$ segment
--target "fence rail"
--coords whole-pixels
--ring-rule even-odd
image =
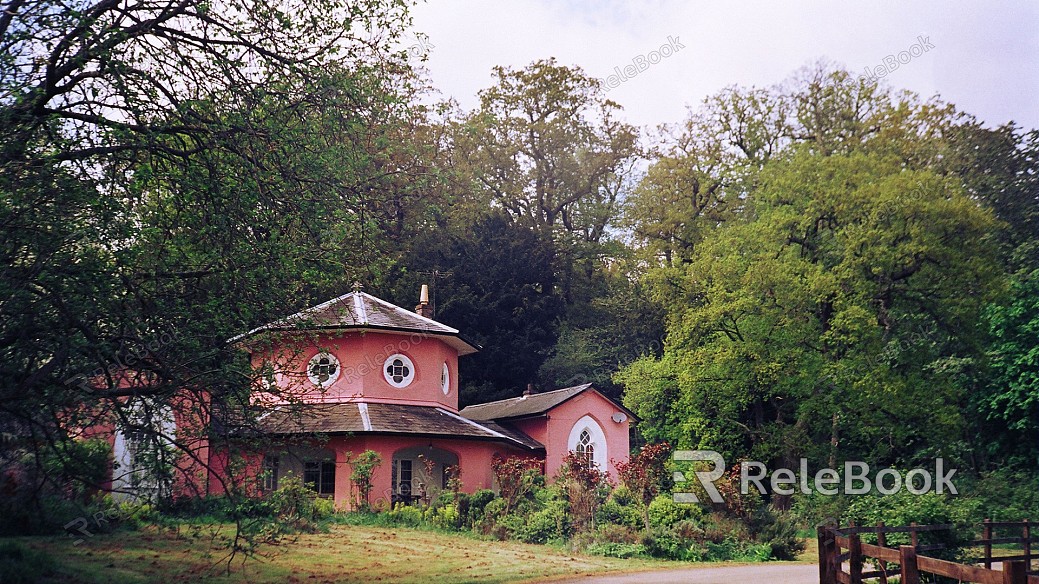
[[[902,584],[919,584],[921,574],[930,574],[954,578],[962,582],[973,582],[981,584],[1039,584],[1039,572],[1032,571],[1032,562],[1039,559],[1039,552],[1033,552],[1033,543],[1039,541],[1034,534],[1035,521],[995,522],[986,519],[982,525],[982,537],[965,545],[983,548],[983,556],[978,563],[983,565],[967,565],[919,554],[946,548],[943,544],[920,545],[919,534],[940,531],[955,531],[954,525],[932,525],[886,526],[881,522],[874,526],[819,526],[818,531],[820,584],[861,584],[865,580],[877,579],[882,584],[887,584],[889,576],[899,576]],[[887,534],[908,533],[912,545],[901,545],[897,549],[887,545]],[[993,556],[993,545],[1012,544],[1021,546],[1023,553]],[[996,530],[1019,530],[1020,535],[996,537]],[[877,543],[872,544],[861,541],[861,534],[876,535]],[[992,570],[993,563],[1001,563],[1002,570]],[[866,571],[867,564],[873,569]]]

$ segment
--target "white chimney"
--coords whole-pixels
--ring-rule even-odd
[[[420,315],[427,318],[433,318],[433,311],[432,307],[429,303],[428,285],[424,284],[421,287],[419,304],[415,308],[415,312]]]

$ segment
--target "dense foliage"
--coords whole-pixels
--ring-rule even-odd
[[[206,430],[183,427],[174,442],[156,421],[176,413],[207,415],[214,406],[243,412],[258,378],[229,338],[360,285],[406,307],[422,283],[431,283],[437,317],[485,348],[461,365],[462,404],[517,395],[530,382],[546,389],[591,382],[641,416],[636,441],[719,450],[731,464],[745,457],[784,467],[805,456],[815,467],[857,460],[908,468],[941,456],[957,466],[973,494],[1004,489],[1005,506],[1035,517],[1034,478],[1039,452],[1039,133],[1010,124],[994,128],[942,101],[899,91],[825,63],[807,67],[772,88],[726,88],[655,137],[624,123],[622,110],[585,71],[546,58],[521,69],[498,67],[472,112],[450,103],[430,105],[422,72],[397,45],[408,24],[407,7],[397,0],[211,3],[9,0],[0,17],[0,354],[0,479],[23,532],[44,529],[38,518],[56,500],[84,506],[96,493],[102,449],[85,440],[92,425],[119,422],[176,451]],[[608,493],[578,472],[550,489],[515,468],[503,500],[474,495],[444,523],[491,526],[496,532],[537,542],[589,531],[604,512],[613,517],[597,536],[605,554],[649,553],[679,557],[733,557],[724,534],[749,529],[760,501],[704,524],[665,503],[666,480],[627,472],[625,487]],[[770,503],[804,509],[803,520],[823,505],[771,496]],[[156,471],[176,480],[167,460],[156,460]]]

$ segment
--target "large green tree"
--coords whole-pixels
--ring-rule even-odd
[[[346,289],[354,279],[378,278],[387,240],[400,236],[401,215],[411,212],[426,175],[423,112],[413,106],[415,80],[403,57],[392,49],[408,14],[398,2],[223,3],[9,0],[0,15],[0,351],[0,424],[32,438],[26,443],[39,451],[67,451],[77,436],[67,431],[106,419],[132,423],[140,407],[170,408],[173,394],[195,394],[188,407],[203,407],[211,394],[220,399],[245,398],[253,375],[227,340],[233,335],[304,306],[313,298]],[[129,380],[119,380],[118,372],[133,371]]]
[[[868,154],[822,156],[807,148],[765,167],[743,218],[707,234],[682,271],[673,271],[661,288],[668,289],[669,327],[663,358],[640,360],[618,375],[627,388],[626,404],[645,418],[644,433],[685,446],[713,448],[732,458],[748,456],[789,464],[800,455],[832,463],[855,456],[885,463],[910,463],[918,456],[939,451],[962,435],[965,398],[964,374],[978,354],[976,323],[982,306],[998,287],[1001,273],[991,236],[996,221],[965,194],[957,183],[925,170],[906,170],[897,158]]]

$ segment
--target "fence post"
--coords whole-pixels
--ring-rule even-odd
[[[1031,542],[1030,521],[1025,518],[1023,528],[1023,536],[1024,540],[1023,547],[1024,555],[1026,556],[1025,561],[1026,571],[1031,571]]]
[[[992,531],[991,518],[986,518],[983,522],[983,539],[985,540],[984,545],[984,565],[986,569],[991,569],[992,559],[992,546],[991,542],[993,533]]]
[[[1027,571],[1025,561],[1012,561],[1010,562],[1003,562],[1003,584],[1027,584]]]
[[[877,545],[880,547],[886,547],[886,534],[884,530],[885,525],[883,521],[877,521]],[[880,579],[880,584],[887,584],[887,562],[879,559],[877,559],[877,564],[881,572]]]
[[[900,546],[899,550],[900,554],[900,562],[901,584],[920,584],[920,578],[917,563],[917,556],[915,547],[911,546]]]
[[[819,572],[820,584],[836,584],[829,578],[829,567],[831,563],[832,548],[829,539],[833,536],[824,525],[817,526],[818,555],[819,557]]]
[[[859,533],[854,533],[849,536],[849,542],[850,580],[851,584],[862,584],[863,560],[860,537]]]
[[[918,525],[915,521],[910,523],[910,528],[911,544],[914,548],[914,549],[919,547],[919,542],[918,533],[916,529]]]

